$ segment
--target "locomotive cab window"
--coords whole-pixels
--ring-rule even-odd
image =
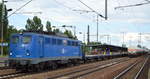
[[[13,44],[17,44],[19,41],[19,37],[18,36],[14,36],[13,38],[12,36],[12,42]]]
[[[49,38],[45,38],[45,44],[50,44],[51,43],[51,39]]]
[[[52,44],[55,45],[56,45],[56,39],[52,39]]]
[[[76,46],[76,44],[73,40],[72,42],[72,46]]]
[[[58,39],[57,42],[58,45],[62,45],[62,40],[60,39]]]
[[[79,46],[78,42],[75,42],[75,46]]]
[[[71,41],[67,41],[68,43],[67,42],[68,46],[71,46]]]
[[[31,41],[31,36],[23,36],[23,43],[25,44],[29,44]]]

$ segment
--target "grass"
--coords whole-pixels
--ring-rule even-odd
[[[8,57],[8,55],[0,55],[0,59],[2,57]]]

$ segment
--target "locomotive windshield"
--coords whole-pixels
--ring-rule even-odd
[[[23,43],[26,44],[30,43],[31,39],[31,36],[23,36]]]
[[[17,44],[19,41],[19,37],[18,36],[14,36],[13,38],[12,36],[12,42],[13,44]]]

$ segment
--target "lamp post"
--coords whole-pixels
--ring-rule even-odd
[[[137,34],[139,35],[138,45],[141,45],[142,43],[142,38],[141,40],[142,36],[142,33]]]
[[[122,47],[126,46],[125,45],[125,36],[126,32],[121,32],[122,34]]]
[[[3,55],[3,45],[4,35],[3,37],[4,31],[4,24],[5,18],[4,17],[5,11],[5,7],[4,2],[9,2],[7,1],[2,0],[1,2],[2,6],[1,17],[1,55]],[[12,9],[8,9],[7,11],[12,11]]]
[[[4,1],[2,0],[2,8],[1,12],[2,10],[1,15],[1,55],[3,55],[3,45],[2,47],[3,41],[3,15],[4,13],[2,12],[6,12],[4,10]]]

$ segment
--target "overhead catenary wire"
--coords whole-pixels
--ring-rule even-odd
[[[92,11],[86,11],[85,12],[89,13],[87,12],[92,12],[96,14],[97,14],[97,22],[96,20],[97,24],[97,43],[98,41],[99,36],[98,38],[99,33],[99,29],[98,31],[99,27],[98,29],[99,23],[99,16],[105,19],[106,21],[107,19],[107,0],[105,0],[105,16],[102,15],[90,7],[86,4],[80,0],[77,0],[89,9]],[[83,12],[84,12],[84,11],[83,11]]]
[[[73,11],[80,11],[76,9],[74,9],[72,8],[67,6],[56,0],[54,0],[57,4],[61,4],[60,5]],[[83,11],[83,10],[79,10],[81,11]],[[86,11],[85,9],[84,11]]]
[[[54,1],[58,4],[72,11],[76,11],[76,9],[70,7],[65,5],[62,3],[56,0],[52,0]],[[88,16],[86,16],[87,18],[91,20],[92,19]],[[81,14],[81,13],[80,12],[80,14]]]
[[[20,10],[30,3],[31,2],[34,0],[31,0],[29,1],[14,11],[14,12],[7,16],[9,17],[16,13],[16,12]]]
[[[54,0],[55,2],[71,10],[74,10],[72,8],[65,5],[61,3],[56,0]]]
[[[9,2],[17,2],[24,1],[26,0],[6,0]]]
[[[149,0],[145,0],[145,1],[150,2]]]
[[[17,12],[14,14],[42,14],[42,12]]]
[[[150,4],[150,1],[146,0],[147,2],[135,4],[131,5],[121,6],[115,7],[114,9],[124,8],[137,6],[142,6],[143,5]]]
[[[105,17],[90,7],[80,0],[77,0],[84,5],[92,11],[96,13],[98,15],[103,18],[105,18]]]

